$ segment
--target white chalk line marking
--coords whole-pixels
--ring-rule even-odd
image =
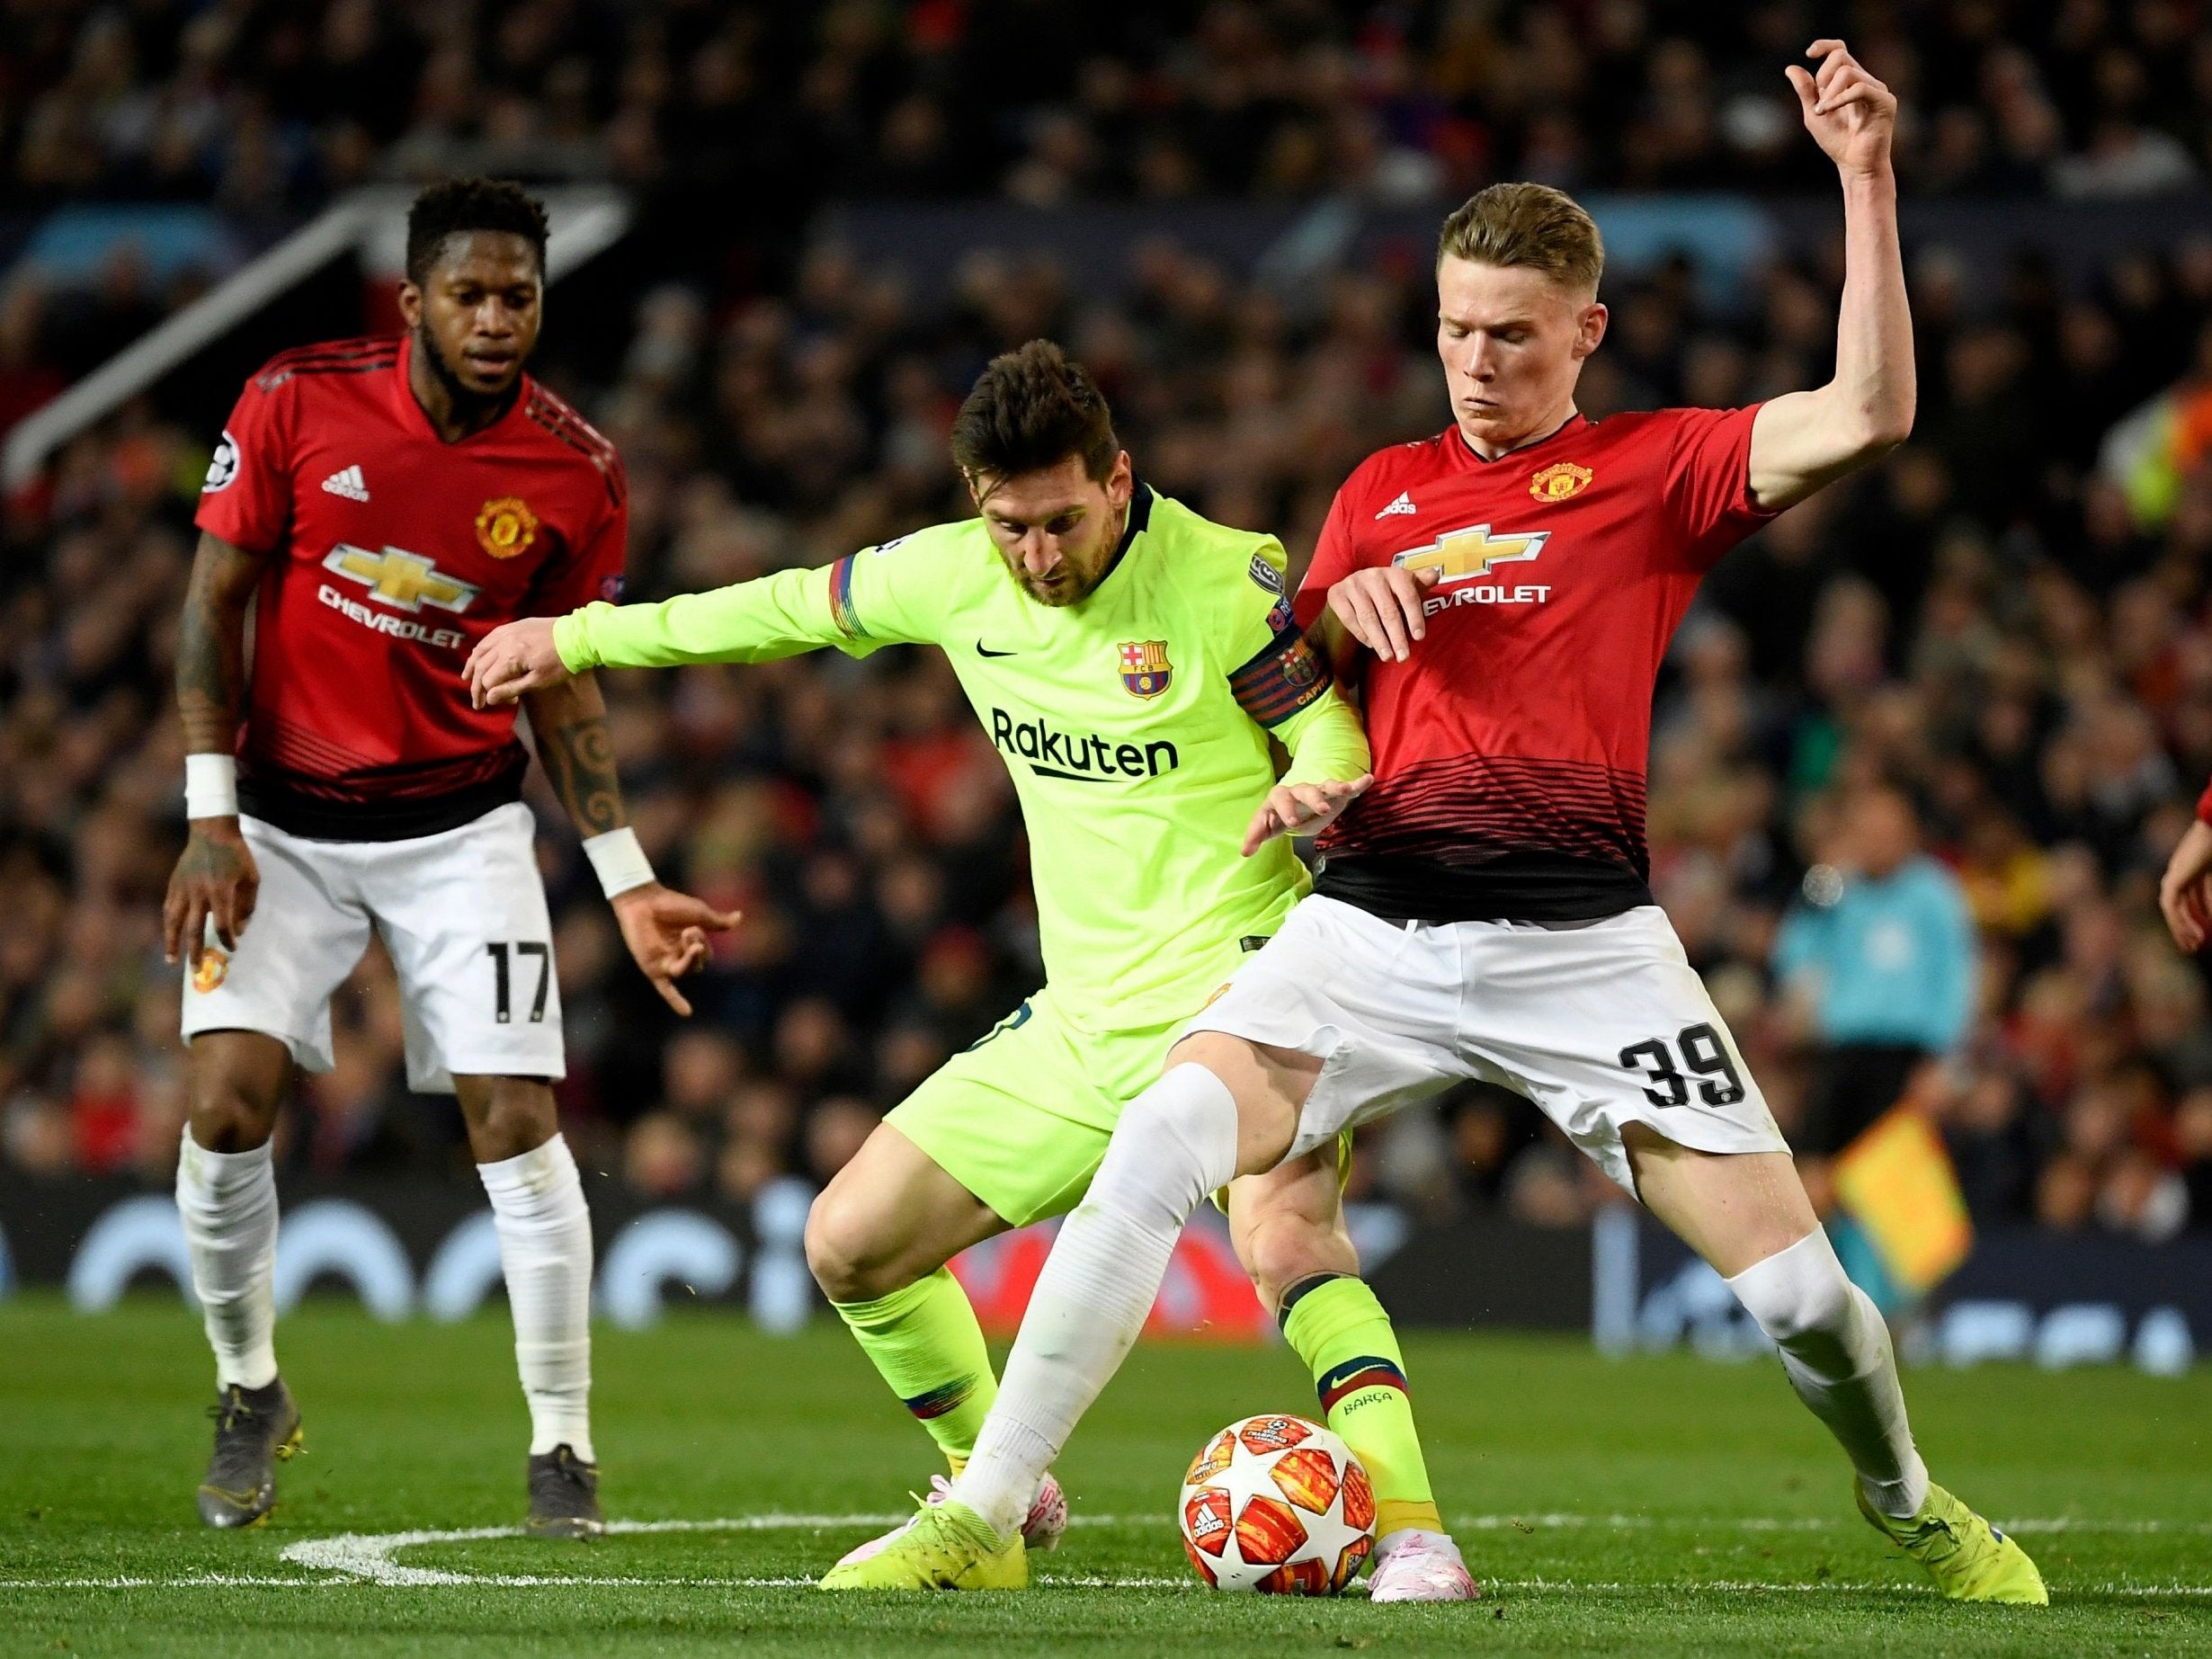
[[[1831,1517],[1710,1517],[1690,1515],[1651,1516],[1622,1513],[1593,1514],[1549,1512],[1516,1515],[1454,1516],[1449,1522],[1455,1531],[1568,1530],[1572,1529],[1779,1531],[1815,1531],[1839,1528],[1856,1531],[1864,1522]],[[1999,1530],[2020,1534],[2054,1533],[2212,1535],[2212,1521],[2183,1521],[2136,1519],[2108,1520],[2072,1517],[1997,1520]]]
[[[280,1559],[314,1575],[292,1576],[228,1574],[0,1578],[0,1590],[405,1587],[538,1588],[560,1586],[690,1589],[793,1588],[812,1586],[811,1576],[763,1575],[709,1576],[565,1574],[487,1574],[408,1565],[393,1558],[403,1548],[523,1538],[521,1527],[498,1526],[338,1536],[297,1542],[281,1550]],[[1454,1530],[1471,1531],[1603,1529],[1735,1530],[1753,1532],[1820,1530],[1840,1524],[1824,1518],[1713,1517],[1549,1513],[1453,1517]],[[783,1513],[700,1520],[614,1521],[607,1530],[615,1536],[831,1530],[894,1526],[907,1517],[903,1512],[832,1515]],[[1484,1581],[1494,1591],[1644,1594],[1714,1591],[1771,1591],[1783,1593],[1905,1589],[1918,1592],[1924,1587],[1833,1583],[1781,1583],[1753,1580],[1636,1583],[1538,1578]],[[2212,1522],[2059,1517],[2001,1522],[2019,1533],[2212,1534]],[[1139,1575],[1039,1575],[1040,1587],[1198,1590],[1192,1578]],[[2065,1585],[2075,1592],[2145,1597],[2212,1598],[2212,1586],[2175,1583]],[[1164,1527],[1170,1517],[1075,1514],[1071,1523],[1087,1528]]]
[[[1485,1592],[1651,1595],[1711,1592],[1794,1594],[1870,1592],[1934,1596],[1932,1587],[1913,1584],[1788,1583],[1752,1580],[1714,1580],[1635,1583],[1615,1581],[1573,1581],[1540,1578],[1518,1580],[1482,1579]],[[124,1576],[0,1580],[0,1590],[170,1590],[200,1588],[373,1589],[376,1582],[343,1576],[286,1577],[210,1574],[169,1577]],[[463,1578],[461,1587],[491,1588],[558,1586],[600,1588],[703,1589],[813,1588],[816,1580],[807,1576],[653,1577],[631,1575],[506,1575]],[[1203,1588],[1189,1577],[1039,1575],[1039,1588],[1156,1589],[1195,1593]],[[2212,1586],[2184,1584],[2061,1584],[2060,1595],[2092,1594],[2149,1599],[2212,1599]]]

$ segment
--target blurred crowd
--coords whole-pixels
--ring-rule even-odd
[[[1352,193],[1456,198],[1495,176],[1539,178],[1569,188],[1800,188],[1823,183],[1796,138],[1797,104],[1779,70],[1818,36],[1840,34],[1902,98],[1900,173],[1917,192],[2130,195],[2175,189],[2205,168],[2212,53],[2190,0],[1965,0],[1904,5],[1813,4],[1813,0],[1430,0],[1349,4],[1311,0],[15,0],[0,26],[0,139],[12,190],[26,201],[210,198],[244,213],[292,210],[379,170],[450,165],[457,145],[515,164],[721,189],[1015,197],[1026,201]]]
[[[718,290],[780,289],[807,214],[825,198],[998,196],[1046,207],[1094,201],[1239,198],[1453,203],[1493,179],[1529,177],[1574,190],[1826,191],[1829,182],[1779,70],[1817,36],[1840,33],[1901,98],[1897,168],[1907,194],[2134,198],[2198,187],[2212,160],[2212,42],[2191,0],[1950,0],[1904,5],[1690,0],[1177,0],[1132,4],[1097,0],[15,0],[0,10],[0,243],[48,208],[110,201],[215,205],[233,226],[284,226],[353,184],[455,172],[618,181],[656,205],[648,218],[669,227],[655,254]],[[125,243],[93,271],[16,275],[0,308],[0,429],[207,281],[207,255],[153,263]]]
[[[1357,190],[1416,197],[1520,174],[1576,186],[1824,187],[1771,69],[1832,15],[1812,5],[1224,4],[1115,10],[1035,0],[738,7],[697,4],[128,4],[10,6],[0,132],[19,201],[162,193],[288,213],[372,168],[491,164],[557,141],[646,192],[647,239],[688,250],[595,349],[541,366],[622,447],[632,481],[631,594],[647,599],[821,561],[966,509],[945,452],[951,412],[988,354],[1041,334],[1062,339],[1108,391],[1142,478],[1219,520],[1280,532],[1302,568],[1337,483],[1371,449],[1445,424],[1427,272],[1419,260],[1342,270],[1288,301],[1161,240],[1133,245],[1112,299],[1081,299],[1062,269],[977,250],[937,299],[796,228],[821,192],[1009,192],[1028,200]],[[2212,244],[2123,254],[2078,289],[2026,254],[1991,289],[1937,247],[1913,254],[1921,402],[1913,441],[1877,469],[1784,515],[1722,564],[1680,636],[1657,701],[1649,797],[1655,885],[1824,1199],[1829,1157],[1894,1097],[1910,1097],[1940,1125],[1976,1220],[2162,1237],[2212,1224],[2212,1048],[2205,978],[2158,924],[2155,880],[2212,762]],[[557,811],[534,776],[570,1052],[562,1110],[584,1161],[658,1197],[744,1200],[781,1173],[825,1180],[914,1084],[1014,1006],[1040,974],[1021,830],[1003,770],[936,653],[603,677],[632,816],[668,879],[745,914],[675,1021],[636,972]],[[219,411],[186,424],[139,404],[64,451],[46,488],[11,504],[0,583],[0,1163],[167,1179],[183,1110],[175,972],[159,962],[157,904],[182,834],[182,753],[168,691],[195,497]],[[2074,3],[1854,9],[1853,44],[1903,94],[1908,191],[2159,189],[2196,177],[2212,71],[2186,6]],[[1842,272],[1832,258],[1773,264],[1725,315],[1684,261],[1608,278],[1613,331],[1582,381],[1584,412],[1750,402],[1827,377]],[[1523,1101],[1472,1088],[1362,1141],[1353,1190],[1437,1216],[1494,1208],[1543,1224],[1585,1220],[1602,1185]],[[459,1170],[468,1157],[452,1103],[406,1093],[390,968],[375,950],[337,1001],[338,1069],[304,1082],[280,1144],[293,1172]],[[669,227],[697,189],[746,190],[790,251],[743,257]],[[26,407],[53,314],[22,284],[0,298],[0,398]],[[1895,978],[1855,1005],[1833,994],[1854,961]]]

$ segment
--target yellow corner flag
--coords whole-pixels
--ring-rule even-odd
[[[1898,1288],[1922,1296],[1964,1262],[1973,1245],[1973,1229],[1953,1166],[1937,1131],[1924,1114],[1906,1104],[1887,1111],[1852,1142],[1836,1159],[1833,1180],[1840,1200],[1860,1225]]]

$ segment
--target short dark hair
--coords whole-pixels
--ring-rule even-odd
[[[531,245],[542,275],[548,238],[548,220],[543,204],[513,182],[479,177],[451,178],[425,188],[414,201],[408,213],[406,259],[406,276],[418,285],[425,279],[448,236],[472,231],[503,232],[520,236]]]
[[[1038,339],[991,360],[958,412],[950,438],[954,461],[965,477],[1005,478],[1053,467],[1073,455],[1081,457],[1087,477],[1101,483],[1110,476],[1121,449],[1107,403],[1090,374],[1051,341]]]

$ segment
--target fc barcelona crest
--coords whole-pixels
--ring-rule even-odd
[[[1121,681],[1132,696],[1147,700],[1159,696],[1169,688],[1173,673],[1165,641],[1154,640],[1140,642],[1122,642],[1119,648]]]

